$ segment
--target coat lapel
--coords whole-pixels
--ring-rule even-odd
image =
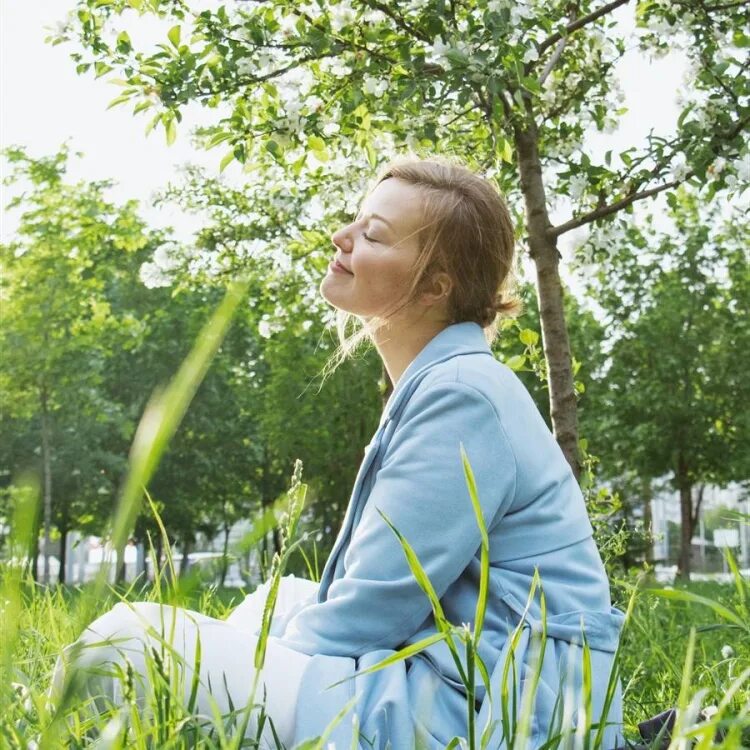
[[[482,328],[474,322],[463,322],[448,326],[429,341],[407,368],[398,381],[384,408],[378,428],[367,448],[358,472],[342,526],[324,568],[318,592],[318,602],[325,601],[330,584],[336,579],[337,560],[344,553],[361,513],[360,509],[367,499],[362,492],[363,485],[376,457],[381,450],[389,422],[397,422],[403,409],[421,381],[435,365],[458,355],[476,353],[492,354]]]

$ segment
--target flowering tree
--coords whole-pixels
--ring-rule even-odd
[[[185,106],[195,102],[216,111],[215,123],[198,131],[199,140],[205,147],[223,146],[222,167],[237,159],[266,186],[275,185],[279,196],[317,195],[319,227],[352,210],[367,167],[403,148],[459,153],[496,181],[525,220],[523,242],[536,267],[539,309],[548,374],[551,417],[557,440],[577,476],[579,471],[576,401],[559,271],[558,238],[573,228],[621,220],[637,201],[671,190],[683,182],[708,183],[706,198],[720,190],[737,191],[747,179],[746,127],[750,116],[746,50],[749,44],[747,3],[697,0],[645,0],[634,4],[640,49],[655,54],[682,47],[693,65],[693,77],[674,133],[650,133],[645,142],[597,159],[583,139],[588,129],[612,130],[622,111],[613,67],[625,52],[627,40],[611,15],[629,0],[566,2],[490,0],[390,3],[374,0],[350,2],[242,2],[203,11],[191,0],[78,0],[74,15],[52,38],[55,43],[76,38],[78,46],[73,55],[79,71],[112,76],[123,88],[115,103],[134,103],[134,112],[151,112],[148,130],[160,125],[172,143]],[[137,16],[152,16],[164,24],[164,42],[149,50],[136,43]],[[317,233],[303,242],[305,263],[330,250]],[[571,217],[555,226],[550,219],[551,209],[562,196],[572,203]]]

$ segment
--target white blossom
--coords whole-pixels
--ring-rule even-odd
[[[163,245],[154,251],[153,261],[159,268],[166,272],[173,270],[179,266],[180,261],[172,251],[167,246]]]
[[[425,49],[427,53],[427,58],[429,61],[439,63],[447,59],[447,52],[452,49],[451,45],[444,42],[440,36],[435,39],[432,45],[428,45]]]
[[[516,26],[520,24],[521,20],[533,18],[535,15],[534,10],[520,2],[513,4],[510,9],[510,22],[511,26]]]
[[[570,196],[575,200],[579,200],[584,193],[588,185],[588,176],[584,173],[578,173],[571,177],[568,184],[568,191]]]
[[[268,242],[264,240],[256,238],[257,239],[241,241],[236,248],[236,253],[238,257],[242,259],[253,258],[257,258],[263,255],[268,246]]]
[[[343,77],[348,76],[351,72],[351,68],[341,60],[338,58],[335,59],[321,60],[320,64],[320,68],[325,71],[336,77]]]
[[[652,32],[658,34],[667,34],[673,31],[674,27],[665,19],[660,17],[652,17],[648,20],[648,29]]]
[[[250,58],[243,57],[238,61],[236,66],[237,72],[241,75],[252,75],[256,72],[256,67]]]
[[[258,331],[261,337],[266,339],[270,338],[271,334],[271,327],[270,322],[266,319],[262,319],[258,325]]]
[[[172,282],[171,278],[157,264],[150,262],[144,262],[141,266],[139,272],[139,277],[144,286],[150,289],[170,286]]]
[[[270,338],[273,334],[283,330],[284,326],[283,323],[277,320],[272,320],[268,313],[264,313],[261,318],[258,325],[258,331],[261,337],[266,339]]]
[[[733,166],[739,180],[746,182],[750,182],[750,154],[747,154],[733,162]]]
[[[363,87],[365,92],[378,98],[382,96],[387,89],[388,85],[387,81],[370,76],[366,76],[363,80]]]
[[[715,178],[717,178],[725,168],[727,164],[726,160],[722,157],[717,157],[712,164],[708,166],[707,172]]]
[[[684,154],[678,154],[671,168],[672,175],[675,180],[684,180],[687,176],[690,170],[686,162]]]
[[[729,645],[724,645],[721,649],[722,658],[727,659],[731,658],[735,653],[733,648]]]
[[[509,5],[508,0],[490,0],[487,4],[487,8],[490,12],[494,12],[498,13],[500,12]]]
[[[351,7],[345,2],[343,2],[338,5],[334,6],[330,9],[330,14],[331,26],[334,31],[339,31],[346,26],[352,24],[355,19],[355,14]]]
[[[323,101],[317,96],[312,96],[307,98],[305,104],[308,109],[312,111],[315,111],[323,105]]]
[[[335,122],[329,122],[323,126],[322,130],[325,135],[330,136],[340,131],[340,127],[339,123]]]
[[[538,59],[539,55],[535,46],[530,46],[526,51],[523,57],[523,63],[529,63]]]

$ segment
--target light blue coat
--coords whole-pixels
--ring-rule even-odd
[[[403,750],[416,745],[441,749],[456,735],[467,736],[467,705],[456,667],[444,641],[412,658],[327,690],[328,685],[369,667],[404,646],[437,632],[429,601],[412,576],[398,539],[377,512],[379,508],[411,543],[439,597],[450,623],[473,623],[480,575],[480,535],[464,478],[459,445],[462,441],[474,473],[490,545],[490,592],[479,652],[491,676],[491,701],[477,672],[477,727],[480,734],[492,712],[493,720],[501,719],[501,684],[512,631],[523,619],[515,652],[516,700],[520,698],[540,629],[540,600],[537,596],[523,616],[535,567],[539,570],[546,600],[547,638],[530,731],[533,748],[546,741],[558,693],[567,718],[582,725],[586,712],[578,707],[582,677],[582,632],[591,651],[592,721],[599,721],[624,614],[611,606],[607,577],[594,542],[581,491],[561,451],[520,379],[493,357],[480,325],[467,321],[446,327],[426,345],[397,382],[359,470],[343,524],[323,573],[316,601],[300,610],[287,624],[280,640],[289,647],[314,656],[304,674],[297,708],[296,741],[318,735],[356,693],[359,700],[328,739],[340,750],[351,748],[355,713],[360,726],[359,746]],[[614,748],[620,740],[622,712],[619,683],[615,683],[603,748]],[[488,747],[503,748],[507,745],[498,724]]]

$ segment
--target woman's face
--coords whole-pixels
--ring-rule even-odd
[[[419,249],[417,236],[422,214],[419,189],[397,178],[388,178],[378,184],[366,198],[356,219],[333,234],[331,239],[337,251],[320,286],[321,294],[332,306],[366,319],[376,315],[386,314],[404,300],[409,289],[413,274],[412,267],[417,258]]]

